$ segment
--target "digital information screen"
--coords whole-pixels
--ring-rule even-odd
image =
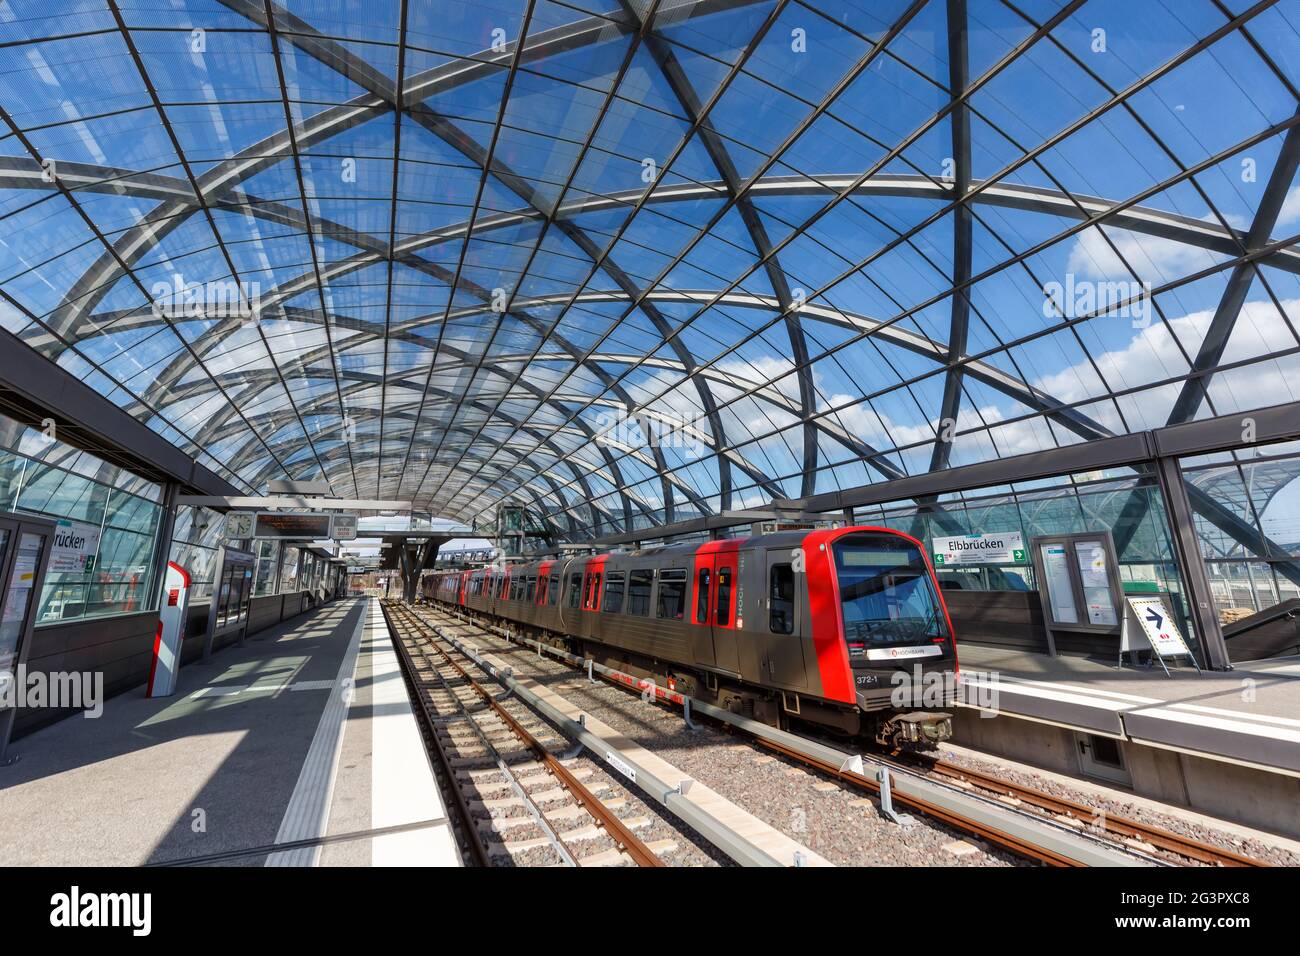
[[[330,538],[331,534],[330,524],[331,516],[327,513],[287,513],[266,512],[258,514],[254,537],[259,538],[321,540]]]

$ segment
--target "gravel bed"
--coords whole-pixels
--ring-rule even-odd
[[[730,863],[712,845],[678,821],[666,819],[657,804],[648,804],[608,772],[602,763],[582,754],[572,759],[562,759],[571,744],[558,729],[513,697],[500,703],[550,753],[561,758],[569,771],[602,802],[611,806],[622,821],[648,820],[632,830],[644,844],[661,847],[656,854],[668,866],[706,866]],[[534,753],[522,748],[515,738],[489,730],[488,738],[514,773],[515,779],[531,797],[559,788],[559,781],[543,770]],[[494,768],[494,760],[466,750],[466,754],[481,762],[457,774],[459,786],[476,799],[489,799],[516,795],[505,786],[507,775]],[[549,844],[491,858],[494,865],[512,867],[557,865],[560,861],[555,849]],[[564,841],[578,863],[614,848],[613,839],[603,833],[591,839]],[[535,823],[510,828],[490,839],[515,843],[546,836],[545,831]],[[565,834],[592,827],[593,819],[585,814],[569,819],[547,821],[563,841]],[[532,815],[526,806],[513,806],[475,815],[482,819],[504,820]],[[497,720],[465,695],[480,726],[498,726]],[[449,696],[437,689],[428,688],[439,712],[454,713]],[[566,793],[562,798],[542,802],[543,817],[574,802]],[[453,650],[452,655],[468,673],[476,666]],[[482,742],[466,734],[462,739],[474,750]]]
[[[999,762],[991,755],[987,758],[945,749],[942,757],[947,763],[995,775],[1008,781],[1035,789],[1050,795],[1075,801],[1110,814],[1123,817],[1217,846],[1278,866],[1300,866],[1300,855],[1287,849],[1234,833],[1199,824],[1174,814],[1163,813],[1148,807],[1126,801],[1124,791],[1110,791],[1105,795],[1073,788],[1057,780],[1008,766]]]
[[[838,865],[875,866],[986,866],[1027,865],[1025,861],[978,839],[920,817],[906,828],[888,821],[879,811],[878,801],[773,754],[725,729],[703,724],[698,731],[688,730],[678,709],[647,702],[604,681],[594,685],[570,666],[476,627],[447,619],[445,623],[522,674],[538,681],[764,821]]]

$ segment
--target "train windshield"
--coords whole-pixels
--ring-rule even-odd
[[[844,619],[845,634],[851,655],[866,654],[873,648],[941,642],[948,637],[946,623],[929,570],[919,549],[907,539],[883,535],[849,535],[833,544]]]

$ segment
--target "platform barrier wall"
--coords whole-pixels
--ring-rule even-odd
[[[156,610],[133,614],[81,620],[38,628],[33,632],[31,652],[26,662],[26,673],[102,672],[104,695],[107,699],[147,683],[158,621]],[[250,600],[248,635],[258,633],[322,604],[330,598],[322,591],[261,596]],[[190,605],[181,657],[182,667],[198,659],[203,653],[210,601]],[[72,709],[23,708],[18,711],[13,734],[15,739],[76,713]],[[233,642],[233,638],[216,644],[216,650]]]

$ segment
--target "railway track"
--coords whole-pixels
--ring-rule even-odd
[[[1076,821],[1070,824],[1104,830],[1119,839],[1136,841],[1157,850],[1204,865],[1231,867],[1260,867],[1270,865],[1251,857],[1146,823],[1099,810],[1077,801],[1051,794],[984,772],[960,766],[940,759],[922,758],[919,765],[932,774],[980,788],[998,797],[1018,801],[1061,820]]]
[[[894,753],[872,753],[871,758],[897,774],[929,779],[959,792],[982,791],[1003,805],[1003,809],[1057,828],[1079,831],[1100,844],[1109,844],[1122,853],[1158,863],[1185,861],[1198,865],[1244,867],[1268,865],[1254,858],[1146,823],[1113,814],[986,773],[928,757],[915,758]],[[758,745],[860,791],[879,796],[882,784],[874,776],[856,771],[840,752],[819,741],[765,727],[697,702],[692,705],[696,716],[704,714],[750,736]],[[1054,866],[1084,866],[1079,857],[992,822],[954,810],[947,804],[899,789],[895,776],[891,796],[896,803],[1036,862]],[[611,684],[638,695],[645,691],[645,682],[595,670]],[[473,626],[519,644],[518,638],[496,628],[474,622]],[[549,655],[571,666],[580,666],[568,656],[551,648]],[[469,623],[459,616],[438,608],[437,612],[450,622]],[[659,703],[675,703],[677,695],[655,694]]]
[[[598,781],[583,782],[593,776],[592,768],[574,766],[554,753],[568,742],[518,702],[500,703],[461,666],[456,654],[407,608],[385,604],[383,612],[396,641],[407,678],[424,713],[425,735],[452,789],[461,820],[458,831],[479,865],[660,866],[666,865],[632,830],[650,821],[622,819],[614,808],[626,800],[612,793],[608,804],[600,796],[612,788]]]

